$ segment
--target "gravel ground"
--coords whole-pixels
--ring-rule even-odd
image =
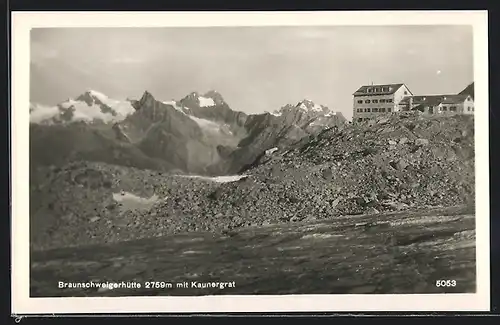
[[[58,249],[31,253],[31,297],[78,296],[193,295],[256,294],[303,294],[440,293],[475,292],[475,245],[474,216],[462,208],[432,210],[424,212],[403,212],[339,217],[335,219],[243,228],[223,233],[193,232],[111,244],[90,245],[85,247]],[[108,282],[141,283],[142,288],[118,288],[111,290],[99,288],[58,288],[59,280],[66,283],[87,282]],[[234,287],[218,288],[196,288],[196,283],[232,282]],[[436,287],[437,280],[454,280],[456,285],[448,287]],[[177,283],[186,283],[186,288],[177,287]],[[157,289],[154,284],[148,286],[145,282],[156,282]]]

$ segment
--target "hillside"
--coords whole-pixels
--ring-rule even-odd
[[[240,176],[226,182],[220,182],[220,178],[192,178],[170,175],[154,171],[85,162],[69,164],[51,174],[44,184],[33,189],[30,197],[32,246],[38,248],[48,248],[111,242],[193,231],[207,231],[216,232],[244,227],[294,222],[333,219],[343,216],[396,211],[410,211],[451,206],[468,206],[469,211],[474,211],[474,122],[472,116],[430,117],[394,114],[367,124],[349,125],[342,129],[334,127],[304,139],[289,149],[271,150],[264,154]]]

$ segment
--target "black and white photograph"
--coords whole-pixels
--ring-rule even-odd
[[[487,69],[487,15],[483,12],[416,12],[413,20],[410,12],[373,13],[322,13],[261,13],[262,17],[241,13],[166,15],[161,19],[141,12],[125,26],[118,16],[95,15],[52,13],[20,16],[13,20],[14,49],[13,60],[13,107],[14,151],[13,251],[18,293],[25,309],[50,298],[64,298],[74,312],[89,300],[100,311],[97,296],[124,308],[123,297],[130,297],[131,308],[138,308],[135,297],[211,299],[225,310],[252,308],[237,299],[253,299],[265,311],[277,299],[292,299],[276,308],[326,308],[327,302],[314,302],[315,297],[335,297],[358,308],[374,308],[388,297],[409,303],[397,309],[438,308],[434,299],[442,299],[447,308],[487,309],[489,289]],[[371,307],[361,307],[358,299],[370,299]],[[309,300],[293,307],[293,298]],[[197,306],[207,312],[209,300]],[[187,309],[198,310],[194,299]]]

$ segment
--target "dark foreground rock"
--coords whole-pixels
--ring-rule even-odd
[[[220,233],[194,232],[119,243],[34,252],[31,256],[31,297],[81,296],[188,295],[259,294],[326,294],[415,293],[475,292],[475,217],[461,208],[415,212],[391,213],[374,215],[344,216],[329,220],[244,228],[239,230]],[[94,288],[58,289],[59,281],[66,283],[94,283],[109,282],[140,283],[143,287],[134,289],[119,288],[108,290]],[[197,283],[234,282],[234,288],[193,288]],[[436,287],[437,280],[454,280],[456,286]],[[177,287],[177,283],[186,283],[188,288]],[[157,283],[147,287],[149,281]]]

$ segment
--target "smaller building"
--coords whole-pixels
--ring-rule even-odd
[[[463,114],[470,115],[474,114],[474,101],[471,95],[460,95],[451,94],[447,95],[426,95],[406,97],[400,103],[400,110],[403,111],[419,111],[426,114],[447,114],[445,115]]]

